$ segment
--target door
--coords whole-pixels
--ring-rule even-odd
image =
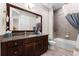
[[[29,44],[24,44],[24,53],[23,51],[24,55],[25,56],[34,56],[34,51],[35,47],[34,43],[27,43]]]

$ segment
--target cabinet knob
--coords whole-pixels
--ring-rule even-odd
[[[17,51],[15,51],[14,54],[17,54]]]
[[[17,45],[17,42],[13,43],[16,45]]]

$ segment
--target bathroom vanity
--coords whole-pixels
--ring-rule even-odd
[[[11,37],[9,38],[3,38],[0,40],[1,50],[1,55],[4,56],[38,56],[42,54],[47,51],[48,47],[48,35],[43,34],[39,34],[37,35],[33,35],[23,36],[25,35]]]

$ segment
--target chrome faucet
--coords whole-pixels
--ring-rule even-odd
[[[26,37],[27,34],[26,31],[24,32]]]

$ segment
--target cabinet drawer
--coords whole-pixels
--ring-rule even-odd
[[[10,56],[19,56],[24,55],[21,53],[23,52],[22,47],[23,46],[17,46],[19,47],[9,48],[8,47],[7,55]]]
[[[24,40],[23,39],[23,44],[25,44],[29,43],[34,42],[34,38],[29,38]]]
[[[16,41],[10,41],[4,44],[8,47],[14,47],[20,45],[22,45],[22,40],[18,40]]]
[[[34,40],[35,38],[35,42],[37,42],[41,40],[41,37],[35,37]]]
[[[35,37],[35,41],[37,42],[41,40],[44,40],[48,38],[48,36],[42,36],[38,37]]]

